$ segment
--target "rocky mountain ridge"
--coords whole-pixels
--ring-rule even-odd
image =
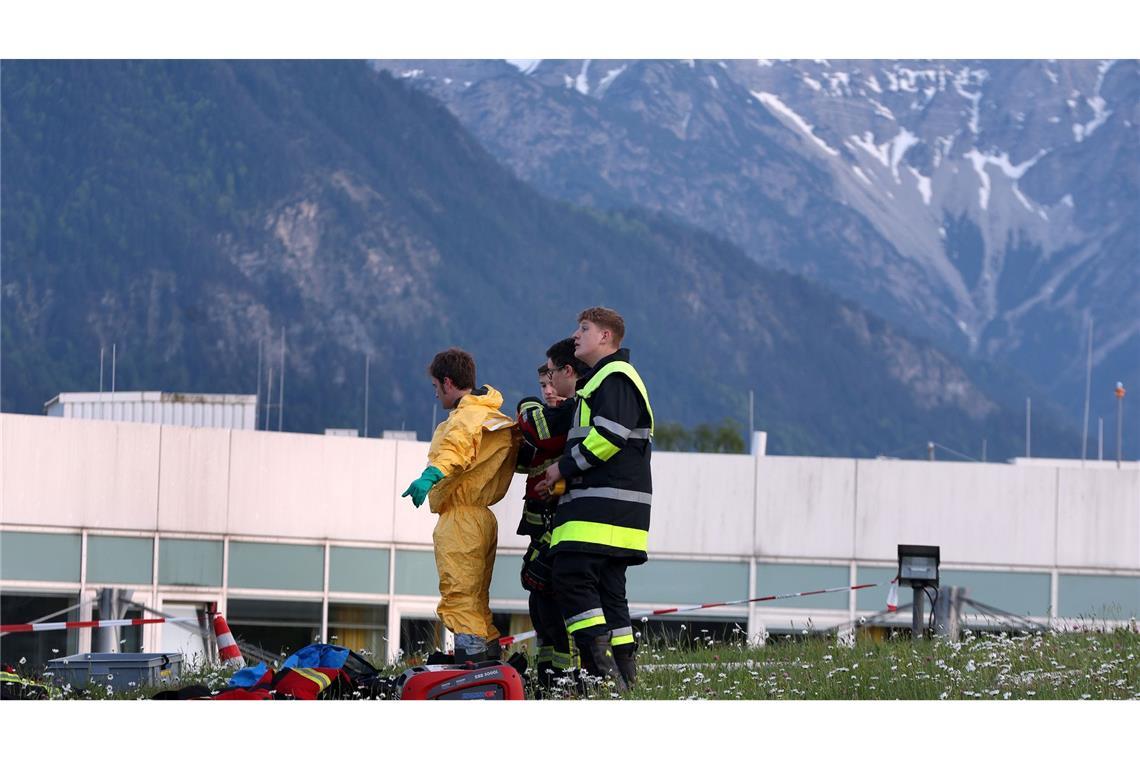
[[[734,241],[759,262],[799,272],[962,354],[1004,361],[1042,386],[1075,417],[1083,400],[1088,321],[1094,322],[1094,377],[1101,391],[1118,379],[1140,384],[1140,63],[1131,61],[543,61],[509,63],[501,61],[384,61],[376,64],[442,100],[495,156],[541,190],[573,202],[604,207],[640,206],[660,210]],[[1097,396],[1101,414],[1112,412],[1108,391]]]

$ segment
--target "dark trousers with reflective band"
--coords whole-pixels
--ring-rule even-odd
[[[626,590],[626,571],[628,564],[626,559],[607,555],[568,551],[554,552],[553,583],[566,631],[580,641],[614,631],[615,644],[633,642]],[[617,641],[619,635],[628,639]]]
[[[538,662],[549,662],[554,669],[567,670],[577,666],[576,651],[572,644],[563,622],[559,606],[553,593],[543,593],[531,591],[528,602],[531,620],[536,634],[538,654]]]

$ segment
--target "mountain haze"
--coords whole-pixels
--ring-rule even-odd
[[[985,436],[992,458],[1016,455],[1023,448],[1021,411],[993,389],[1019,394],[1026,386],[991,365],[961,361],[797,275],[763,268],[733,244],[653,211],[588,209],[547,198],[497,162],[442,104],[359,62],[13,62],[2,68],[3,410],[36,413],[56,392],[97,388],[99,346],[119,345],[118,388],[213,392],[254,392],[259,342],[267,364],[277,364],[281,329],[286,337],[285,428],[302,432],[362,425],[364,356],[371,356],[370,428],[430,429],[434,401],[424,368],[435,351],[452,344],[468,347],[479,361],[479,379],[502,389],[509,403],[536,392],[534,370],[548,344],[572,331],[580,308],[603,303],[624,313],[633,359],[646,378],[659,420],[747,420],[747,391],[755,390],[757,427],[769,430],[772,453],[922,455],[927,439],[976,454]],[[1034,409],[1034,454],[1073,453],[1076,435]],[[857,215],[835,220],[834,232],[870,226]]]
[[[503,61],[381,61],[376,64],[441,99],[492,153],[538,189],[576,203],[604,208],[638,206],[662,211],[735,242],[760,263],[802,274],[958,354],[997,360],[1032,378],[1077,421],[1083,403],[1088,322],[1094,323],[1094,414],[1114,420],[1113,383],[1140,384],[1140,61],[741,61],[543,60],[521,70]]]

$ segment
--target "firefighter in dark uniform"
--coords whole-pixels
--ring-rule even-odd
[[[522,586],[529,591],[529,612],[536,633],[537,645],[538,697],[550,693],[558,682],[579,666],[578,655],[564,626],[554,593],[551,576],[550,544],[554,509],[557,499],[537,490],[547,467],[562,455],[575,404],[572,398],[577,378],[589,368],[574,356],[573,339],[565,339],[547,349],[547,362],[538,368],[542,400],[531,397],[521,400],[518,409],[518,427],[523,436],[517,470],[528,475],[523,512],[516,532],[531,539],[523,559],[521,578]]]
[[[624,692],[636,680],[636,649],[625,591],[627,567],[646,562],[652,486],[650,465],[653,416],[645,385],[629,360],[629,350],[620,348],[625,324],[618,313],[600,306],[582,311],[575,334],[576,356],[592,368],[577,384],[573,422],[562,457],[547,469],[541,488],[551,490],[559,480],[566,479],[565,492],[556,506],[551,543],[554,588],[566,627],[581,654],[583,664],[592,675],[613,679],[617,689]]]

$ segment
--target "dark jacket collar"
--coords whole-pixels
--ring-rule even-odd
[[[618,361],[630,362],[630,350],[627,348],[619,348],[617,351],[603,358],[588,372],[583,376],[579,378],[576,384],[576,390],[582,389],[592,376],[607,364]]]

